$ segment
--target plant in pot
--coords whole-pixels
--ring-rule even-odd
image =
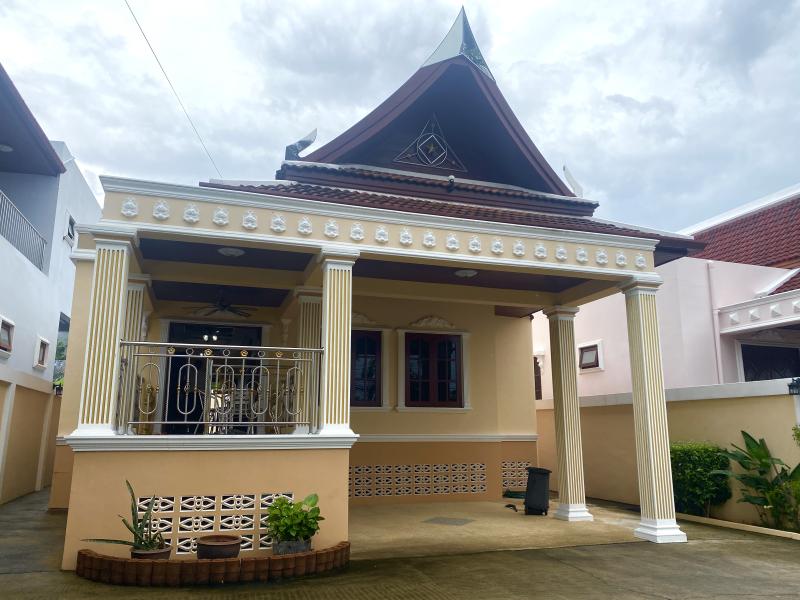
[[[170,555],[170,548],[166,546],[162,534],[154,529],[152,521],[152,514],[156,496],[151,497],[144,512],[140,518],[136,496],[130,482],[126,480],[126,485],[130,494],[131,504],[131,516],[130,520],[119,514],[123,524],[133,536],[133,540],[101,539],[86,539],[82,541],[102,543],[117,544],[130,546],[131,558],[162,559],[168,559]]]
[[[267,522],[269,534],[273,541],[272,552],[278,555],[305,552],[310,550],[312,537],[319,529],[319,521],[324,520],[320,513],[317,494],[311,494],[300,502],[295,502],[283,497],[277,498],[268,509]]]

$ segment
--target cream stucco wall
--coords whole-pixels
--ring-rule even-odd
[[[740,431],[744,429],[756,437],[764,437],[774,456],[781,458],[792,467],[800,461],[800,448],[792,441],[791,428],[796,421],[794,399],[788,395],[758,396],[667,402],[670,441],[706,441],[725,447],[742,443]],[[639,503],[636,471],[634,429],[632,407],[629,403],[609,406],[582,407],[581,412],[586,488],[587,496],[635,504]],[[557,479],[552,409],[538,410],[540,435],[538,444],[540,465],[554,470],[551,479],[551,489],[557,489]],[[723,519],[752,523],[758,523],[757,513],[750,505],[736,502],[739,496],[738,489],[734,484],[734,497],[721,507],[712,509],[712,516]]]

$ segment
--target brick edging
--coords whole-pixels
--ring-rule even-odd
[[[330,548],[296,554],[224,559],[209,559],[185,560],[179,559],[157,560],[113,557],[100,554],[88,549],[78,551],[76,574],[83,578],[108,584],[144,586],[167,586],[171,587],[245,582],[264,582],[328,572],[346,567],[350,559],[350,542],[342,542]]]

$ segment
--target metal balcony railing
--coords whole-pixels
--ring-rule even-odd
[[[120,346],[121,361],[117,429],[122,434],[184,434],[188,435],[312,433],[316,431],[321,349],[179,344],[121,341]]]
[[[41,270],[44,269],[47,241],[28,220],[2,191],[0,191],[0,234],[6,239],[29,260]]]

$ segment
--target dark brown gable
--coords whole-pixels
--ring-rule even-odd
[[[518,186],[542,192],[568,196],[574,196],[543,158],[511,110],[493,79],[462,54],[453,58],[422,68],[383,103],[358,123],[324,146],[305,157],[307,161],[340,164],[357,164],[439,175],[452,175],[469,179]],[[436,144],[444,142],[456,160],[427,165],[424,153],[419,160],[401,160],[416,141],[426,142],[426,129],[433,118],[441,131],[430,143]],[[440,154],[436,145],[428,149],[435,160]]]

